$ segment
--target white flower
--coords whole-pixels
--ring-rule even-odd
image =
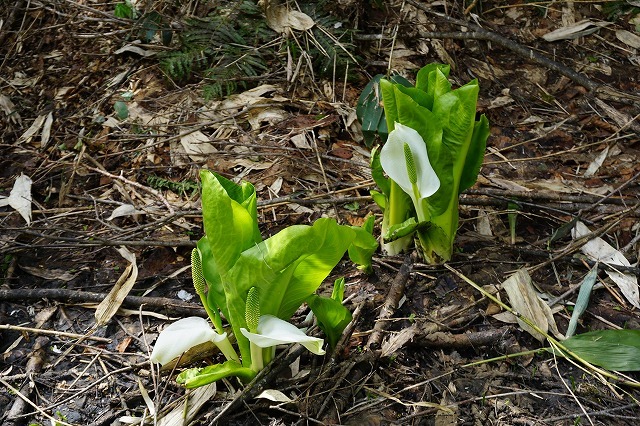
[[[210,341],[217,344],[227,340],[227,333],[219,334],[213,330],[206,319],[199,317],[187,317],[171,324],[161,332],[156,342],[150,358],[152,362],[163,365],[169,362],[191,348],[200,344]]]
[[[380,153],[381,166],[388,176],[400,186],[410,197],[418,210],[422,200],[434,194],[440,188],[440,181],[429,160],[426,145],[423,139],[415,129],[395,122],[395,128],[390,134]],[[412,158],[408,159],[405,144],[407,144]],[[415,171],[412,180],[410,167],[413,165]]]
[[[253,344],[261,348],[269,348],[280,344],[299,343],[316,355],[322,355],[326,353],[322,348],[324,339],[307,336],[304,332],[288,322],[271,315],[264,315],[260,317],[257,329],[257,333],[252,333],[241,327],[242,334]]]

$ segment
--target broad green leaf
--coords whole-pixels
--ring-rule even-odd
[[[348,249],[348,253],[350,260],[366,273],[372,273],[372,257],[378,247],[378,243],[372,234],[375,217],[371,214],[363,224],[362,227],[351,227],[355,232],[354,240]]]
[[[229,313],[229,319],[231,323],[244,359],[250,358],[248,341],[240,334],[240,328],[246,328],[244,307],[246,296],[250,287],[255,286],[260,289],[260,304],[261,314],[273,315],[282,319],[288,320],[308,296],[314,293],[321,283],[340,260],[356,236],[356,232],[348,227],[339,225],[332,219],[320,218],[312,226],[295,225],[285,229],[266,240],[242,252],[234,266],[223,278]]]
[[[433,106],[433,102],[436,83],[437,74],[436,70],[440,70],[440,74],[444,75],[445,79],[448,77],[450,70],[450,66],[436,63],[431,63],[422,68],[418,73],[416,79],[416,88],[425,91],[427,96],[428,102],[424,106],[431,110]]]
[[[475,122],[473,132],[462,173],[459,186],[459,193],[471,187],[475,184],[483,162],[487,139],[490,133],[488,120],[484,114],[480,118],[480,120]]]
[[[437,99],[450,92],[451,92],[451,84],[448,79],[448,73],[446,74],[439,69],[434,71],[435,80],[433,86],[434,107],[431,109],[435,111],[435,107]]]
[[[370,194],[373,200],[381,209],[383,211],[385,210],[387,203],[387,197],[383,194],[381,192],[374,190],[370,190]]]
[[[380,88],[380,79],[385,76],[378,74],[365,86],[358,100],[356,110],[357,117],[361,124],[366,146],[371,147],[377,133],[383,142],[387,139],[388,129],[382,104],[382,96]],[[399,75],[395,75],[390,78],[392,82],[401,84],[405,86],[411,86],[411,83]]]
[[[319,327],[325,332],[328,341],[331,347],[334,348],[346,327],[352,321],[352,313],[339,302],[331,298],[324,297],[313,294],[305,300],[317,318]]]
[[[475,124],[476,106],[479,89],[478,82],[474,80],[464,86],[435,98],[433,112],[441,124],[443,131],[443,144],[450,150],[453,161],[453,168],[455,191],[458,192],[459,184],[464,167]]]
[[[390,81],[385,79],[381,79],[379,85],[383,98],[384,110],[386,123],[388,131],[393,131],[395,122],[398,122],[398,111],[395,96],[395,84]]]
[[[247,383],[255,377],[256,373],[249,368],[244,367],[237,361],[227,361],[222,364],[216,364],[201,368],[194,368],[183,371],[176,378],[177,383],[184,385],[187,388],[195,388],[209,384],[226,377],[235,376],[239,377],[243,382]]]
[[[640,371],[640,330],[625,329],[623,330],[602,330],[585,333],[577,335],[563,341],[562,344],[581,358],[590,363],[604,368],[609,370],[622,371]]]
[[[449,205],[454,185],[454,177],[452,167],[453,158],[450,151],[443,143],[443,129],[438,117],[429,110],[421,106],[405,93],[399,90],[394,90],[395,102],[397,106],[398,122],[412,128],[418,132],[426,144],[430,162],[440,181],[440,187],[436,193],[429,198],[429,208],[431,215],[436,216],[445,211]]]
[[[201,254],[202,267],[202,271],[206,281],[208,289],[206,295],[206,299],[208,306],[211,310],[218,309],[222,312],[225,317],[228,317],[227,304],[221,277],[210,247],[208,238],[205,236],[198,241],[197,246]]]
[[[582,282],[580,288],[567,330],[566,337],[569,338],[575,334],[578,321],[587,308],[589,303],[591,293],[594,285],[597,279],[598,267],[598,262],[585,277]]]
[[[361,125],[366,146],[370,147],[373,143],[375,139],[375,135],[381,131],[381,125],[384,124],[384,129],[386,132],[386,124],[384,116],[384,111],[381,105],[381,95],[379,87],[379,82],[382,75],[378,74],[364,88],[357,102],[356,113]]]
[[[217,272],[222,276],[232,267],[242,251],[260,241],[260,235],[257,222],[257,211],[255,190],[251,184],[245,183],[238,185],[222,177],[204,169],[201,173],[202,187],[202,206],[205,234],[208,241],[211,255],[216,265]],[[207,270],[211,261],[205,258],[203,252],[203,268],[207,279]]]

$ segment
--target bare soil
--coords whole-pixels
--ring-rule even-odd
[[[461,223],[451,267],[425,265],[414,257],[375,255],[373,275],[364,275],[345,259],[326,281],[345,275],[347,306],[354,311],[354,323],[334,353],[315,358],[294,348],[282,352],[262,381],[247,389],[234,380],[221,381],[186,419],[158,420],[159,424],[540,425],[640,425],[638,388],[613,382],[545,351],[508,357],[548,345],[497,315],[501,310],[462,280],[452,269],[489,288],[498,285],[516,270],[527,267],[540,294],[556,303],[555,319],[561,332],[565,332],[578,286],[592,265],[567,233],[551,240],[556,231],[577,216],[636,265],[639,251],[640,95],[639,49],[625,32],[638,36],[640,9],[631,2],[387,2],[340,1],[326,7],[357,33],[353,40],[358,62],[344,75],[320,77],[302,60],[299,73],[282,52],[263,76],[224,99],[205,99],[201,74],[179,83],[164,75],[154,55],[142,56],[132,45],[150,54],[167,50],[157,39],[135,45],[136,22],[113,17],[114,3],[4,0],[0,20],[0,194],[8,196],[19,174],[32,178],[33,216],[30,226],[12,207],[0,208],[2,280],[0,290],[0,424],[26,424],[118,425],[155,422],[149,408],[183,411],[185,390],[174,383],[175,371],[157,372],[147,359],[157,333],[174,318],[203,314],[190,283],[189,252],[202,233],[197,175],[202,167],[254,183],[258,191],[261,229],[265,237],[291,224],[308,223],[324,215],[358,226],[369,212],[381,216],[368,192],[375,187],[368,168],[369,152],[354,121],[356,100],[371,76],[392,69],[412,80],[419,68],[434,61],[450,63],[456,86],[478,77],[481,89],[478,109],[490,118],[491,134],[478,183],[461,196]],[[640,327],[640,315],[602,272],[602,288],[596,290],[577,331]],[[97,325],[96,308],[131,265],[121,251],[132,253],[139,275],[117,313],[105,325]],[[139,7],[165,15],[175,31],[189,14],[207,13],[202,4],[175,5],[159,2]],[[585,19],[593,30],[570,39],[547,41],[541,36]],[[255,397],[263,389],[279,389],[294,402],[278,403]],[[209,364],[220,357],[209,347],[191,366]],[[113,218],[113,211],[128,203],[138,212]],[[113,104],[125,102],[129,117],[119,119]],[[301,323],[307,312],[300,310],[293,321]],[[627,381],[637,383],[638,373],[628,373]],[[285,39],[274,33],[275,44]]]

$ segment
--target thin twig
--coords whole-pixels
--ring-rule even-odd
[[[36,334],[51,335],[63,337],[74,338],[80,338],[102,342],[111,343],[112,339],[105,338],[94,336],[65,332],[54,330],[50,330],[35,328],[18,326],[7,324],[0,324],[0,329],[18,331],[23,332],[27,332]]]

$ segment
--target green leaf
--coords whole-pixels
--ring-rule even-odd
[[[389,198],[390,190],[390,183],[389,179],[385,176],[380,161],[380,147],[376,145],[371,152],[371,161],[370,161],[372,177],[378,187],[385,196]]]
[[[390,226],[387,232],[383,237],[384,242],[387,243],[394,241],[398,239],[412,234],[416,231],[418,227],[418,223],[414,217],[410,217],[410,218],[401,223]]]
[[[261,241],[257,220],[257,206],[255,190],[251,183],[245,182],[239,185],[205,169],[201,173],[202,187],[202,206],[205,234],[209,245],[211,256],[219,274],[223,276],[233,265],[242,251]],[[205,259],[203,252],[203,267],[207,278],[206,270],[209,266],[211,259]]]
[[[114,15],[119,18],[128,19],[133,19],[134,14],[134,10],[130,4],[124,3],[118,3],[120,4],[116,4],[114,11]]]
[[[313,294],[305,300],[317,318],[319,327],[325,332],[328,341],[332,349],[336,345],[345,328],[352,321],[352,313],[339,302],[331,298],[324,297]]]
[[[370,194],[374,202],[384,211],[386,207],[387,203],[387,197],[383,194],[378,191],[374,190],[370,190]]]
[[[126,103],[121,101],[116,101],[114,104],[114,109],[119,120],[124,120],[128,118],[129,114],[128,107]]]
[[[355,237],[348,249],[349,259],[358,266],[358,268],[369,274],[372,272],[372,257],[378,247],[378,243],[376,239],[372,234],[373,226],[375,219],[374,215],[370,215],[363,224],[362,227],[351,227],[355,232]]]
[[[427,105],[422,105],[431,110],[433,106],[433,102],[436,85],[436,80],[439,74],[440,75],[444,76],[446,81],[450,71],[450,66],[436,63],[431,63],[422,68],[418,73],[416,79],[416,88],[426,92],[428,100]],[[443,89],[439,89],[440,92]]]
[[[358,100],[356,108],[356,113],[361,125],[366,146],[371,147],[375,139],[375,135],[378,133],[386,132],[386,124],[384,118],[384,112],[381,106],[381,95],[379,89],[379,82],[382,75],[378,74],[364,88]],[[381,128],[381,124],[384,124],[384,129]]]
[[[585,277],[582,282],[580,288],[567,330],[566,337],[568,338],[574,335],[578,321],[587,308],[589,303],[591,293],[594,285],[597,279],[598,267],[597,262],[596,264]]]
[[[358,100],[356,110],[357,117],[361,124],[366,146],[371,147],[375,139],[377,133],[384,142],[389,132],[385,115],[385,111],[382,105],[382,96],[380,86],[380,81],[384,75],[378,74],[365,86]],[[389,79],[393,82],[410,87],[411,83],[404,78],[398,75],[394,75]]]
[[[334,281],[331,298],[336,301],[340,303],[342,303],[344,297],[345,279],[344,277],[340,277]]]
[[[577,335],[563,341],[562,344],[581,358],[590,363],[609,370],[622,371],[640,371],[640,330],[623,329],[625,330],[600,330]]]
[[[180,373],[176,379],[177,383],[184,385],[187,388],[195,388],[209,384],[226,377],[235,376],[239,377],[246,384],[255,377],[256,373],[249,368],[244,367],[238,362],[230,360],[220,364],[216,364],[201,368],[196,368],[188,369]]]
[[[473,132],[459,184],[459,193],[473,186],[477,180],[478,175],[480,171],[484,157],[484,153],[486,149],[486,142],[490,133],[488,120],[483,113],[479,121],[475,122]]]
[[[243,357],[243,363],[247,365],[245,360],[250,359],[248,342],[240,332],[240,328],[247,328],[245,320],[245,299],[250,287],[255,285],[260,291],[260,309],[262,315],[273,315],[284,320],[288,320],[309,295],[313,294],[343,256],[356,237],[356,231],[348,227],[339,225],[332,219],[320,218],[312,226],[295,225],[285,229],[266,240],[242,252],[228,274],[223,275],[223,284],[227,298],[229,317]]]

